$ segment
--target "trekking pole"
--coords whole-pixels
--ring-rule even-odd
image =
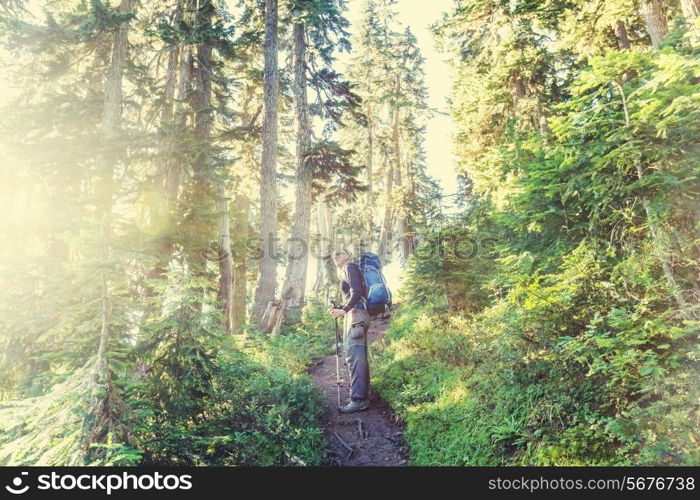
[[[341,400],[340,399],[340,390],[341,382],[339,365],[340,367],[340,341],[341,341],[338,323],[338,318],[333,318],[335,319],[336,351],[336,373],[337,395],[338,411],[340,415]],[[334,309],[338,309],[339,308],[335,301],[332,300],[331,303]]]

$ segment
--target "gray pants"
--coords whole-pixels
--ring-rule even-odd
[[[351,383],[350,396],[352,400],[363,400],[369,398],[369,369],[367,339],[367,332],[369,328],[370,320],[369,314],[364,310],[353,309],[345,315],[343,342],[343,348]]]

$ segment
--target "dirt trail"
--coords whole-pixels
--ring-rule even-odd
[[[407,449],[403,439],[403,425],[399,422],[386,402],[382,400],[378,393],[372,389],[370,396],[370,406],[369,410],[348,414],[339,414],[337,410],[336,367],[335,355],[315,358],[308,372],[325,395],[324,405],[326,410],[323,422],[324,430],[329,444],[326,463],[331,466],[405,466],[408,459]],[[382,338],[389,324],[389,319],[372,320],[368,333],[368,340],[370,344]],[[341,357],[341,403],[345,403],[348,396],[348,374]],[[372,379],[372,363],[370,357],[370,382]]]

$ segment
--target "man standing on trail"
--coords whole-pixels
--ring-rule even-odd
[[[333,254],[333,261],[344,277],[340,280],[340,289],[346,301],[342,308],[333,308],[329,311],[334,318],[344,317],[343,340],[343,351],[346,359],[351,382],[350,401],[346,405],[339,408],[342,413],[350,413],[369,409],[369,366],[367,352],[367,333],[370,323],[370,316],[367,310],[367,301],[365,297],[363,273],[356,263],[350,262],[350,254],[345,249],[338,249]]]

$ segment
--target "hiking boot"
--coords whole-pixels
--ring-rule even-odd
[[[359,401],[352,401],[346,405],[340,407],[339,410],[342,413],[351,413],[365,410],[369,409],[369,404],[368,400],[361,400]]]

